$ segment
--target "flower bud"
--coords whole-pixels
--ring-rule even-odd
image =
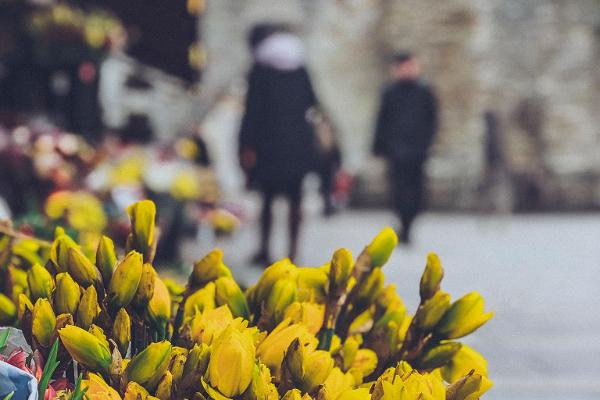
[[[59,273],[56,277],[56,291],[54,297],[54,306],[57,313],[67,313],[75,315],[77,311],[80,299],[80,290],[79,286],[66,271],[65,273]]]
[[[132,358],[125,370],[125,375],[128,381],[133,381],[138,383],[148,390],[153,391],[165,372],[169,364],[171,349],[171,344],[167,341],[162,341],[151,344],[145,349]]]
[[[108,290],[108,296],[111,307],[115,310],[127,306],[131,301],[135,295],[141,278],[143,268],[142,255],[135,251],[131,251],[126,255],[125,259],[120,262],[114,272]]]
[[[325,382],[333,368],[334,362],[329,352],[321,350],[312,351],[301,344],[300,339],[295,339],[291,344],[286,353],[284,359],[284,376],[290,379],[294,386],[305,392],[312,392]]]
[[[472,370],[477,373],[487,377],[487,362],[482,355],[469,346],[463,344],[461,348],[452,358],[448,363],[440,368],[440,371],[442,376],[446,382],[453,383],[459,380],[468,374]]]
[[[68,253],[69,249],[73,248],[77,249],[80,247],[73,240],[71,237],[63,233],[59,233],[56,237],[51,246],[50,253],[50,258],[53,263],[56,267],[58,271],[63,272],[68,271],[69,260],[68,259]]]
[[[117,260],[114,244],[111,238],[103,235],[100,240],[97,250],[96,255],[96,265],[102,276],[104,284],[106,285],[110,282]]]
[[[214,282],[209,282],[202,288],[197,290],[187,298],[184,307],[184,320],[193,317],[196,313],[214,309],[216,306],[215,298],[216,294],[216,287]]]
[[[329,277],[330,285],[336,295],[341,295],[346,289],[353,270],[354,262],[352,254],[348,249],[343,248],[337,250],[334,254],[331,261]]]
[[[387,262],[397,245],[398,241],[397,235],[392,228],[386,227],[377,234],[377,235],[367,247],[366,250],[370,257],[372,267],[381,267]]]
[[[155,394],[158,399],[163,400],[169,400],[172,398],[171,395],[173,384],[173,377],[171,373],[167,370],[164,375],[159,382]]]
[[[291,389],[287,391],[281,399],[282,400],[302,400],[302,393],[297,389]]]
[[[118,312],[114,320],[113,326],[112,335],[117,345],[122,356],[124,357],[127,353],[131,339],[131,323],[130,316],[124,308],[121,308]]]
[[[171,372],[173,380],[173,386],[178,387],[183,375],[184,368],[187,358],[188,354],[188,350],[184,348],[180,347],[174,346],[171,352],[171,356],[168,369]]]
[[[118,392],[109,385],[104,380],[100,375],[93,373],[87,373],[87,379],[83,379],[81,382],[81,388],[86,391],[84,398],[87,397],[90,399],[107,400],[120,400],[121,398]]]
[[[48,300],[49,299],[41,298],[36,301],[33,309],[32,320],[32,335],[39,344],[45,347],[49,347],[51,344],[52,335],[56,326],[56,317]]]
[[[344,392],[351,389],[354,385],[354,380],[350,374],[344,374],[338,367],[334,367],[320,389],[316,398],[318,400],[336,400]]]
[[[449,362],[452,357],[460,350],[461,344],[457,342],[444,342],[433,347],[423,353],[418,361],[417,365],[421,369],[434,369],[444,365]]]
[[[208,367],[210,355],[210,347],[203,343],[195,345],[189,352],[185,363],[181,380],[181,388],[185,391],[192,391],[198,389],[198,385],[200,384],[200,379],[205,373]]]
[[[254,365],[252,373],[252,379],[250,385],[242,397],[245,400],[278,400],[279,396],[276,388],[272,381],[270,370],[262,363],[258,363]]]
[[[144,263],[142,267],[142,272],[141,276],[140,281],[137,288],[136,293],[133,299],[133,304],[137,307],[141,308],[146,307],[148,303],[153,296],[154,289],[155,285],[155,277],[156,273],[152,265],[148,263]]]
[[[194,264],[193,270],[190,276],[190,287],[201,287],[207,283],[215,280],[220,277],[227,276],[231,277],[231,273],[227,267],[223,262],[223,253],[221,249],[214,249]]]
[[[439,289],[444,273],[439,257],[434,252],[430,252],[427,257],[427,261],[426,266],[420,281],[420,295],[422,302],[432,297]]]
[[[252,338],[248,332],[241,332],[231,324],[217,339],[213,344],[207,372],[208,380],[211,386],[225,396],[231,398],[241,394],[249,387],[252,377],[252,372],[255,359],[255,350]]]
[[[0,325],[10,325],[14,322],[17,317],[17,309],[15,305],[10,298],[1,293],[0,294]],[[24,296],[22,293],[19,297]]]
[[[154,285],[154,289],[152,297],[147,306],[147,314],[156,326],[160,326],[169,321],[171,317],[171,298],[168,289],[156,272],[155,271]]]
[[[297,285],[295,280],[289,279],[283,279],[278,281],[273,285],[264,305],[264,311],[269,318],[269,321],[266,326],[268,327],[273,326],[283,320],[284,313],[287,307],[296,300],[297,292]]]
[[[323,324],[324,319],[325,307],[324,305],[310,302],[298,302],[296,301],[287,307],[284,314],[284,318],[289,318],[294,323],[300,323],[306,326],[309,332],[315,335],[319,332]]]
[[[355,303],[361,306],[367,306],[373,303],[382,290],[384,283],[384,275],[380,267],[376,267],[363,279],[357,284]]]
[[[152,256],[154,242],[156,210],[155,204],[149,200],[142,200],[130,205],[127,209],[131,222],[131,226],[132,250],[136,250],[142,254],[144,261],[151,261],[150,257]]]
[[[51,299],[52,293],[55,287],[54,281],[52,276],[48,270],[38,264],[34,264],[27,273],[27,280],[32,300],[34,301],[40,298],[44,298]]]
[[[106,344],[91,333],[76,326],[72,325],[68,325],[58,331],[61,341],[66,349],[73,359],[91,371],[94,372],[106,373],[111,363],[112,359],[109,349]]]
[[[493,383],[484,376],[477,373],[473,373],[466,376],[448,387],[447,392],[447,400],[474,400],[478,399],[487,391],[492,387]]]
[[[128,383],[126,389],[123,400],[147,400],[149,396],[148,391],[143,387],[137,383],[132,381]]]
[[[33,312],[34,307],[29,298],[24,294],[19,294],[18,298],[18,302],[17,317],[20,322],[26,311]],[[9,315],[11,314],[10,310],[11,310],[10,306],[7,302],[0,300],[0,305],[3,305],[0,308],[0,313],[4,311]],[[7,297],[0,293],[0,299]],[[12,300],[10,303],[12,304]]]
[[[356,370],[360,372],[363,378],[367,376],[374,372],[376,368],[378,363],[378,359],[377,355],[373,350],[369,349],[358,349],[350,367],[350,370]]]
[[[216,289],[215,299],[217,305],[227,305],[230,309],[234,317],[241,317],[245,319],[249,319],[249,308],[243,293],[233,278],[229,277],[220,277],[215,281]]]
[[[191,336],[195,343],[205,343],[209,345],[213,343],[213,342],[233,321],[233,317],[230,310],[227,306],[222,306],[215,309],[205,311],[204,313],[198,314],[200,313],[195,314],[190,323],[191,331]]]
[[[288,280],[286,279],[295,280],[297,277],[298,272],[296,266],[292,264],[290,260],[286,258],[277,262],[266,268],[255,286],[252,297],[249,300],[253,307],[260,311],[263,302],[266,301],[275,283],[281,280]]]
[[[85,288],[91,285],[98,280],[97,270],[94,264],[77,248],[71,247],[68,251],[68,266],[67,270],[75,281],[80,285]]]
[[[448,293],[441,291],[437,291],[432,297],[425,301],[416,314],[417,325],[422,331],[429,332],[436,326],[450,306],[450,296]]]
[[[443,338],[453,339],[465,336],[479,328],[493,316],[493,312],[484,313],[484,300],[478,292],[471,292],[456,301],[452,304],[436,327],[435,330],[438,335]]]
[[[322,267],[304,267],[296,269],[298,270],[297,279],[297,299],[304,302],[308,301],[325,303],[327,296],[327,292],[329,284],[328,271]]]
[[[82,296],[78,307],[77,314],[77,325],[85,329],[89,329],[99,313],[98,301],[96,289],[92,286],[89,286],[84,292]]]
[[[98,326],[94,324],[92,324],[89,329],[88,331],[96,337],[106,348],[110,348],[109,343],[104,333],[103,329]]]

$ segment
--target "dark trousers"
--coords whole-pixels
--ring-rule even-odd
[[[424,182],[423,170],[424,162],[421,160],[395,160],[393,159],[389,161],[389,170],[393,199],[393,206],[399,217],[402,225],[402,235],[406,235],[405,239],[408,240],[409,235],[412,224],[415,218],[422,209]]]

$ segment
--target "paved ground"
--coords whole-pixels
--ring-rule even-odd
[[[447,272],[443,287],[456,298],[471,290],[478,290],[485,296],[487,308],[495,311],[494,319],[469,339],[469,343],[488,357],[491,377],[495,382],[494,390],[485,398],[490,400],[527,399],[560,399],[579,400],[600,398],[600,279],[597,272],[600,267],[600,215],[545,215],[490,217],[481,216],[426,214],[420,220],[415,232],[415,243],[411,247],[398,249],[385,269],[387,280],[395,283],[409,308],[415,309],[418,293],[418,283],[427,252],[433,250],[439,254]],[[318,265],[324,262],[337,247],[349,247],[356,255],[380,228],[393,222],[392,215],[383,211],[349,211],[325,220],[318,215],[317,206],[308,206],[300,262],[304,265]],[[231,239],[216,244],[225,250],[226,260],[240,279],[253,282],[261,271],[246,265],[256,242],[256,230],[249,224]],[[285,233],[281,228],[284,216],[280,208],[274,244],[277,255],[284,255]]]

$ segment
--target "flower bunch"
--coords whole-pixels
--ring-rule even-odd
[[[91,399],[233,399],[244,400],[305,399],[334,400],[427,399],[470,400],[478,398],[493,385],[487,377],[487,361],[475,350],[457,341],[482,326],[493,314],[485,311],[483,298],[475,291],[454,301],[440,288],[444,272],[438,256],[429,253],[420,284],[420,303],[414,315],[409,314],[393,285],[386,285],[383,269],[398,241],[393,229],[384,228],[355,260],[349,249],[337,249],[328,262],[318,267],[298,267],[286,258],[267,267],[255,285],[243,290],[234,279],[218,248],[195,263],[185,287],[161,277],[152,266],[158,234],[155,224],[155,205],[147,200],[130,205],[131,232],[121,256],[108,236],[101,239],[94,260],[82,253],[77,243],[64,233],[57,234],[48,253],[48,262],[26,266],[25,283],[18,294],[1,295],[3,324],[17,323],[34,349],[44,356],[58,339],[58,368],[54,378],[84,376],[78,385],[56,392],[58,398],[77,398],[82,391]],[[19,269],[8,259],[4,271]]]

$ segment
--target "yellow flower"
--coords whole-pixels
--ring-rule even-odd
[[[488,390],[492,387],[493,383],[481,374],[474,373],[466,376],[448,387],[447,392],[447,400],[477,400]]]
[[[339,295],[345,291],[347,287],[349,279],[351,278],[354,265],[354,262],[352,254],[348,249],[343,248],[337,250],[333,255],[330,266],[329,279],[330,284],[337,295]]]
[[[215,282],[209,282],[202,288],[197,290],[187,298],[184,307],[184,320],[193,317],[198,312],[202,312],[214,309],[216,306],[215,300],[216,290]]]
[[[131,220],[131,233],[133,248],[143,254],[144,258],[144,261],[150,261],[149,257],[154,244],[156,209],[155,204],[149,200],[143,200],[130,205],[127,210]]]
[[[367,247],[366,250],[370,257],[372,267],[381,267],[387,262],[396,246],[397,246],[398,240],[396,233],[392,228],[386,227],[377,234],[377,235]]]
[[[0,325],[8,325],[12,324],[15,320],[17,316],[17,309],[15,305],[10,298],[1,293],[0,294]],[[20,294],[19,297],[24,296],[23,294]]]
[[[423,302],[424,301],[432,297],[439,289],[444,273],[439,257],[434,252],[430,252],[427,257],[427,261],[426,266],[420,281],[420,296]]]
[[[131,321],[129,315],[125,309],[121,308],[118,312],[114,320],[112,334],[113,332],[113,337],[118,346],[119,350],[124,357],[127,352],[131,339]]]
[[[73,359],[87,368],[91,371],[104,373],[107,372],[112,359],[109,349],[103,342],[91,333],[73,325],[68,325],[58,331],[61,341],[66,349]]]
[[[417,322],[417,326],[422,330],[426,332],[430,332],[442,318],[450,306],[450,296],[448,293],[441,291],[437,291],[432,297],[425,301],[416,314]]]
[[[136,307],[140,308],[145,307],[153,296],[155,285],[155,279],[156,273],[152,265],[148,263],[144,263],[142,267],[142,272],[141,276],[135,295],[133,299],[133,303]]]
[[[204,343],[210,345],[233,321],[233,317],[230,310],[227,306],[222,306],[215,309],[205,311],[204,313],[196,314],[192,319],[190,323],[192,338],[197,344]]]
[[[127,306],[131,301],[135,295],[141,278],[143,267],[142,255],[136,251],[132,251],[127,254],[124,260],[120,262],[114,272],[108,288],[108,296],[111,307],[115,310]]]
[[[344,374],[338,367],[334,367],[327,378],[324,382],[323,387],[319,391],[317,398],[320,400],[336,400],[344,392],[353,388],[355,382],[351,374]]]
[[[309,302],[294,302],[287,307],[284,314],[284,318],[289,318],[294,323],[300,323],[306,326],[308,331],[313,334],[316,335],[322,327],[324,319],[325,305]]]
[[[193,270],[190,276],[190,285],[193,287],[199,287],[222,276],[231,276],[231,273],[227,267],[223,262],[223,252],[219,249],[214,249],[201,259],[194,264]]]
[[[212,387],[216,389],[225,396],[230,398],[242,394],[250,385],[255,356],[255,350],[252,338],[247,332],[241,332],[233,326],[230,326],[218,337],[213,346],[208,367],[208,380]]]
[[[94,264],[90,262],[88,258],[76,247],[72,247],[68,249],[68,261],[67,270],[74,280],[83,287],[86,288],[98,280],[97,270]]]
[[[440,336],[445,338],[452,339],[463,337],[476,330],[486,322],[493,316],[493,312],[484,313],[484,300],[478,292],[471,292],[453,303],[435,329],[436,333]]]
[[[227,305],[230,309],[234,317],[241,317],[245,319],[249,319],[249,308],[243,293],[233,278],[229,277],[220,277],[215,281],[216,291],[215,298],[217,305]]]
[[[171,317],[171,298],[168,289],[162,280],[156,272],[154,272],[155,274],[153,295],[147,306],[147,312],[150,318],[155,324],[159,326],[169,321]]]
[[[94,286],[89,286],[85,291],[80,301],[77,312],[77,324],[83,328],[88,329],[94,321],[98,315],[99,311],[97,293]]]
[[[80,301],[80,289],[78,285],[67,272],[63,273],[59,273],[56,277],[56,290],[54,298],[54,304],[56,312],[61,313],[67,313],[75,315]]]
[[[48,300],[49,299],[41,298],[36,301],[33,309],[32,324],[32,334],[38,343],[45,347],[49,347],[51,344],[52,335],[56,326],[56,317]]]
[[[142,351],[132,358],[125,370],[125,375],[128,381],[134,381],[151,391],[155,389],[158,382],[162,377],[167,369],[170,359],[171,347],[171,343],[166,340],[161,342],[152,343]]]
[[[51,247],[50,254],[50,258],[56,267],[58,271],[63,272],[68,271],[69,261],[69,250],[72,248],[78,249],[79,246],[74,242],[72,238],[67,235],[63,233],[58,235],[53,242]]]
[[[456,342],[443,342],[428,350],[424,351],[418,361],[418,367],[422,369],[434,369],[446,364],[460,349],[462,345]]]
[[[188,392],[198,387],[201,378],[207,370],[210,357],[210,347],[206,344],[202,343],[199,345],[195,345],[189,352],[183,369],[183,373],[181,379],[181,388]]]
[[[171,398],[173,386],[173,376],[170,371],[166,371],[164,375],[160,381],[159,380],[158,386],[155,393],[156,397],[161,400],[170,400]]]
[[[107,236],[102,236],[99,242],[96,254],[96,265],[101,273],[105,287],[110,282],[117,260],[113,241]]]
[[[466,375],[472,370],[481,375],[487,376],[487,362],[482,355],[469,346],[463,344],[461,348],[452,358],[448,363],[440,368],[441,375],[448,383],[453,383],[464,377]]]
[[[123,400],[146,400],[150,397],[148,391],[143,387],[137,383],[132,381],[128,383],[126,389]]]
[[[47,269],[38,264],[34,264],[27,273],[27,279],[32,300],[34,301],[40,298],[45,298],[50,299],[55,286],[53,278]]]
[[[252,297],[247,292],[248,299],[254,309],[255,307],[258,311],[265,300],[266,301],[272,289],[276,282],[287,279],[295,280],[298,274],[297,267],[292,264],[290,260],[286,258],[277,262],[266,268],[252,291]]]
[[[279,396],[276,388],[272,381],[270,370],[262,363],[258,363],[253,366],[252,378],[250,386],[243,396],[243,400],[278,400]]]
[[[87,389],[86,394],[90,399],[101,400],[122,400],[118,392],[105,382],[103,378],[99,375],[94,373],[88,373],[87,379],[82,380],[82,384],[81,387],[83,390]]]
[[[328,351],[320,350],[312,350],[301,344],[300,339],[296,338],[291,344],[287,350],[284,359],[283,366],[284,370],[283,375],[285,379],[290,379],[294,386],[304,392],[311,392],[318,388],[318,386],[323,384],[333,369],[334,361]]]

